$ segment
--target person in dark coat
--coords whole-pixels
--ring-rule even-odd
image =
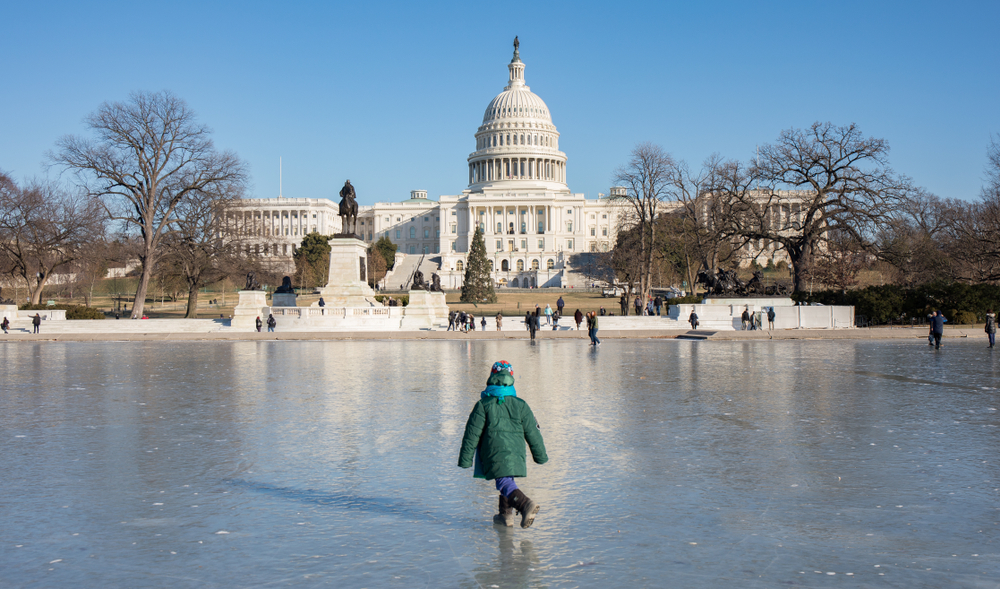
[[[989,344],[988,348],[994,348],[995,344],[996,324],[996,316],[991,308],[986,315],[985,332],[988,336]]]
[[[565,306],[563,298],[562,299],[561,295],[557,301],[557,310],[560,316],[562,316],[564,307]]]
[[[269,314],[269,316],[266,323],[267,324],[268,332],[274,332],[276,325],[276,321],[272,314]]]
[[[659,316],[661,315],[661,311],[663,300],[661,296],[657,295],[653,302],[656,315]]]
[[[776,315],[775,311],[773,306],[768,308],[767,315],[769,326],[769,330],[774,330],[774,323]]]
[[[255,324],[256,330],[257,332],[261,332],[263,323],[261,318],[259,315],[256,319]]]
[[[4,334],[8,334],[9,326],[9,321],[7,317],[4,317],[2,323],[0,323],[0,330],[1,328]]]
[[[747,306],[743,312],[741,316],[742,330],[748,330],[750,323],[750,314]]]
[[[941,340],[943,336],[943,328],[944,324],[947,320],[941,311],[935,311],[935,312],[931,320],[931,325],[930,329],[933,339],[934,339],[935,349],[939,349],[941,346]]]
[[[513,479],[527,476],[525,442],[535,463],[544,465],[548,460],[540,428],[528,404],[517,396],[514,386],[513,369],[507,361],[499,361],[493,365],[486,387],[467,420],[457,465],[462,468],[474,467],[473,477],[493,480],[499,493],[499,513],[493,519],[494,524],[512,527],[516,521],[515,510],[521,515],[521,528],[530,528],[539,510],[539,505],[524,494]]]
[[[540,328],[540,320],[541,314],[540,309],[536,307],[534,314],[531,316],[530,325],[530,336],[532,340],[534,340],[537,332]]]
[[[696,330],[698,328],[699,318],[693,309],[689,317],[689,322],[692,328]]]
[[[453,331],[456,327],[457,311],[450,311],[448,316],[449,320],[447,331]]]
[[[40,327],[41,323],[41,319],[40,314],[36,313],[36,314],[32,319],[33,330],[33,334],[39,334]]]
[[[579,330],[583,319],[583,313],[578,309],[577,309],[574,314],[574,318],[576,325],[576,329]]]
[[[622,316],[627,316],[628,312],[628,303],[625,294],[622,294],[619,302]]]

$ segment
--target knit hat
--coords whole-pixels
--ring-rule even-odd
[[[516,396],[514,385],[513,371],[511,365],[505,361],[498,361],[493,366],[487,381],[487,386],[481,395],[485,398],[491,396],[498,398],[498,402],[502,404],[505,396]]]

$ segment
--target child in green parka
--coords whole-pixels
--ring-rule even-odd
[[[458,465],[462,469],[475,465],[474,477],[494,480],[499,493],[499,514],[493,518],[495,524],[513,527],[516,518],[514,510],[521,514],[521,528],[527,528],[531,526],[540,507],[517,487],[514,478],[527,476],[525,445],[526,441],[536,464],[544,464],[548,460],[539,426],[528,404],[516,396],[512,367],[507,361],[499,361],[493,365],[486,388],[469,416],[462,442]]]

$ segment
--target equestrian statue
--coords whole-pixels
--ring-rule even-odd
[[[342,221],[342,230],[340,235],[352,236],[356,236],[358,208],[355,190],[348,179],[340,192],[341,201],[339,205],[339,215]]]

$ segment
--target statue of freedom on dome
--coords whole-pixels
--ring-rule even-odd
[[[519,49],[519,43],[518,36],[515,36],[514,45],[515,51],[518,51]]]
[[[350,180],[347,180],[340,192],[341,201],[339,205],[339,215],[342,220],[342,230],[340,235],[356,236],[358,206],[356,200],[355,188],[351,185]],[[350,226],[351,230],[347,230]]]

